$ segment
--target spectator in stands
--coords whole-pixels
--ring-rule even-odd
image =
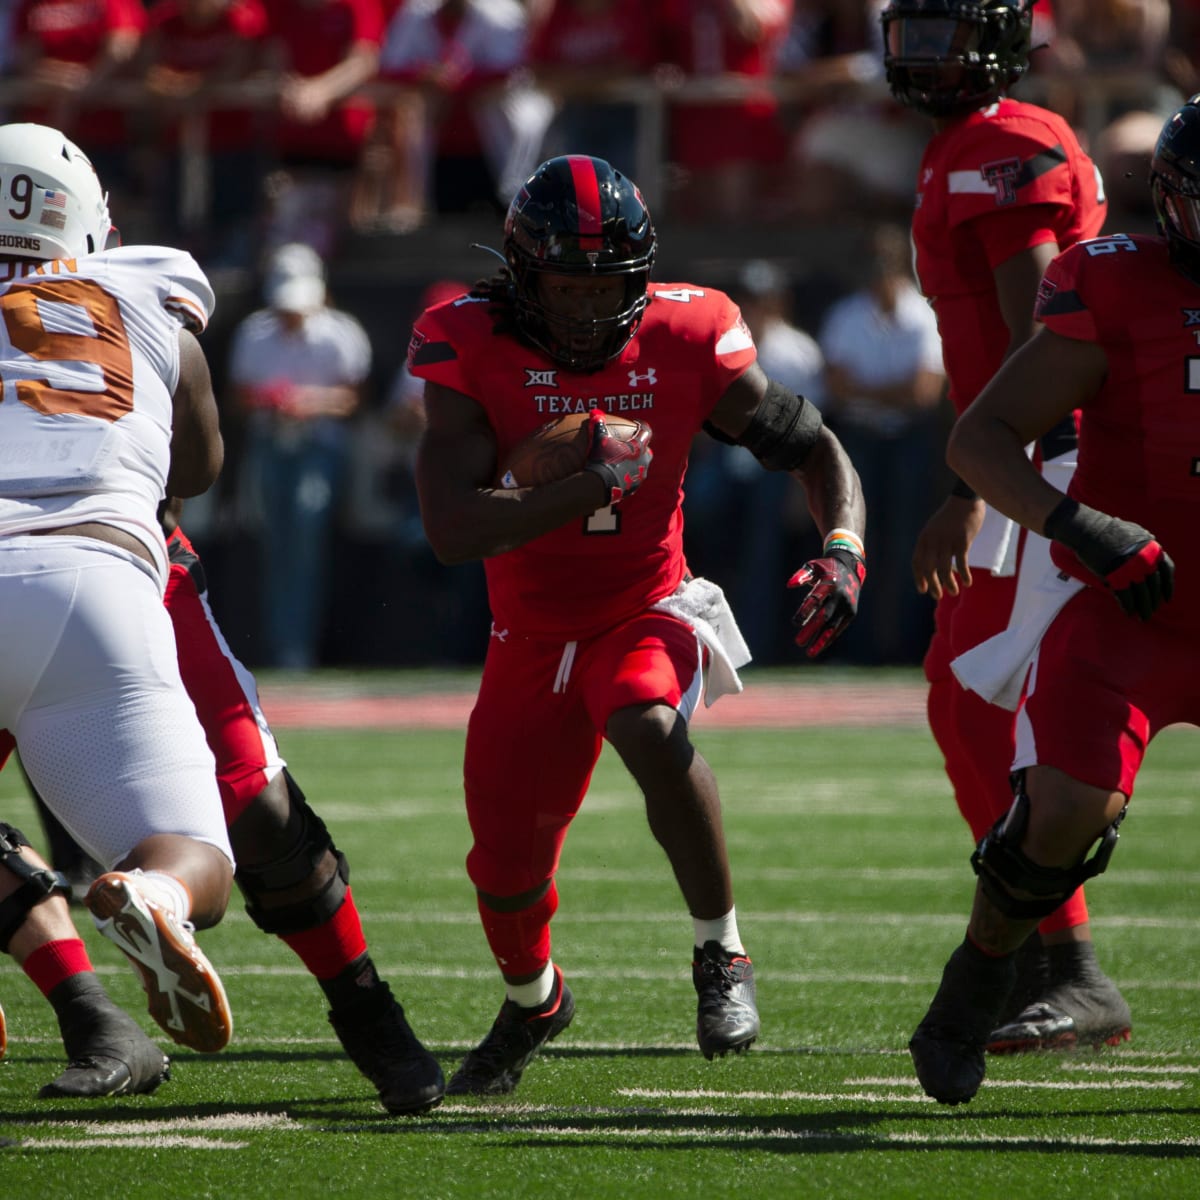
[[[667,99],[667,155],[675,175],[668,203],[683,220],[745,220],[761,210],[762,197],[778,184],[786,154],[786,138],[773,88],[777,58],[792,15],[793,0],[661,0],[664,58],[682,70],[684,87]]]
[[[403,232],[416,227],[430,214],[462,213],[479,210],[502,212],[512,191],[533,170],[551,114],[550,101],[526,83],[518,83],[514,74],[526,63],[530,16],[519,0],[412,0],[399,8],[389,24],[381,60],[380,79],[387,89],[387,107],[365,161],[355,213],[355,223]]]
[[[698,575],[717,575],[734,581],[728,590],[743,633],[756,662],[794,661],[794,650],[785,629],[791,595],[777,585],[789,561],[801,552],[780,531],[787,527],[799,535],[813,527],[804,502],[784,472],[764,472],[755,457],[742,447],[725,445],[706,436],[698,438],[690,461],[685,509],[688,557]],[[762,259],[746,262],[729,289],[754,339],[760,363],[769,376],[821,408],[824,398],[821,351],[815,339],[791,322],[791,280],[778,264]]]
[[[113,84],[121,79],[137,50],[147,22],[142,0],[98,0],[84,5],[71,0],[17,0],[13,16],[12,76],[21,83],[21,94],[10,115],[13,121],[40,123],[58,129],[83,147],[109,191],[112,209],[130,212],[141,185],[137,182],[137,164],[130,152],[137,126],[134,112],[109,106]]]
[[[271,181],[272,220],[268,238],[272,245],[291,240],[306,241],[327,257],[348,216],[355,171],[375,121],[375,104],[361,92],[377,75],[385,14],[380,0],[266,0],[273,51],[279,68],[275,136],[281,170]]]
[[[1032,57],[1044,94],[1042,102],[1088,136],[1095,136],[1102,127],[1128,111],[1147,110],[1160,113],[1160,123],[1184,98],[1168,75],[1167,52],[1171,18],[1169,0],[1053,0],[1046,15],[1046,50]]]
[[[912,205],[913,182],[928,135],[925,122],[893,101],[883,78],[880,16],[885,0],[800,0],[778,63],[778,78],[788,98],[789,143],[785,216],[804,219],[831,220],[843,218],[849,205],[858,218],[906,220]]]
[[[867,285],[831,305],[820,332],[828,394],[825,414],[858,468],[867,505],[868,537],[873,548],[873,594],[865,599],[859,621],[843,641],[843,653],[857,663],[919,663],[932,633],[932,605],[911,586],[910,554],[936,494],[943,429],[938,417],[945,381],[936,317],[912,280],[910,239],[901,227],[884,224],[872,228],[863,255],[870,272]]]
[[[287,669],[309,669],[317,665],[327,596],[332,528],[343,491],[350,433],[349,420],[358,409],[371,364],[371,346],[358,319],[327,304],[323,264],[310,246],[291,244],[279,248],[269,261],[263,290],[268,307],[251,314],[235,329],[228,372],[238,409],[247,416],[244,484],[256,498],[266,526],[261,583],[262,625],[267,664]]]
[[[543,146],[542,157],[567,153],[581,153],[605,159],[626,175],[642,178],[637,158],[640,107],[630,92],[645,87],[659,57],[659,32],[652,12],[643,0],[552,0],[549,12],[534,30],[528,60],[537,84],[556,104],[556,114]]]
[[[1191,96],[1200,90],[1200,0],[1171,0],[1171,16],[1167,46],[1164,52],[1164,71],[1183,96]]]
[[[263,177],[265,138],[263,110],[232,104],[229,85],[245,84],[263,64],[267,18],[262,0],[159,0],[150,11],[148,29],[138,54],[137,69],[147,94],[146,116],[156,124],[159,174],[157,191],[161,223],[183,229],[189,248],[211,266],[229,264],[250,265],[252,228],[261,215],[264,197],[257,181]]]
[[[1155,213],[1146,182],[1154,149],[1164,118],[1157,112],[1135,110],[1123,114],[1104,127],[1095,140],[1093,156],[1104,182],[1109,205],[1105,228],[1132,234],[1137,233],[1153,234],[1155,230]]]

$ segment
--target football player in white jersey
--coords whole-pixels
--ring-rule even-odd
[[[180,677],[171,624],[162,603],[168,557],[156,510],[165,496],[195,496],[210,487],[221,467],[223,448],[208,368],[196,337],[213,311],[213,291],[191,255],[160,247],[107,248],[111,227],[105,194],[87,157],[57,130],[31,124],[0,125],[0,727],[12,734],[30,779],[62,824],[105,868],[84,899],[100,931],[124,951],[139,972],[153,1017],[176,1042],[200,1051],[220,1051],[231,1037],[232,1019],[221,981],[192,936],[222,919],[230,894],[234,869],[210,749]],[[54,884],[16,868],[23,840],[1,826],[0,935],[7,943]],[[124,1062],[131,1077],[122,1090],[145,1091],[163,1075],[162,1055],[154,1065]]]

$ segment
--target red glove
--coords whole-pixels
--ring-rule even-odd
[[[628,495],[632,494],[646,477],[653,454],[648,444],[651,436],[651,428],[642,421],[630,440],[623,440],[611,434],[601,412],[594,408],[590,414],[591,437],[584,468],[601,476],[609,490],[609,504],[615,504]]]
[[[810,659],[815,659],[842,633],[856,615],[861,587],[866,575],[865,562],[850,550],[831,549],[828,556],[807,562],[788,581],[788,587],[810,587],[793,617],[793,624],[798,628],[794,639]]]

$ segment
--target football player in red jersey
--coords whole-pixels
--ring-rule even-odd
[[[1029,0],[893,0],[882,13],[887,77],[896,99],[932,118],[934,129],[920,166],[912,230],[918,279],[937,316],[951,400],[961,414],[1009,355],[1033,334],[1036,286],[1056,253],[1100,231],[1107,211],[1099,174],[1065,121],[1045,109],[1008,98],[1007,91],[1027,69],[1032,29]],[[920,533],[912,560],[917,589],[936,599],[935,633],[925,656],[929,720],[960,809],[977,843],[1010,806],[1016,695],[999,696],[970,675],[960,656],[1006,630],[1018,595],[1048,572],[1047,545],[1039,531],[1024,533],[960,481]],[[1083,889],[1044,919],[1021,953],[1019,981],[988,1045],[995,1052],[1053,1048],[1128,1036],[1131,1021],[1128,1005],[1096,961]],[[1033,450],[1048,475],[1068,478],[1075,454],[1075,424],[1069,413]]]
[[[1200,568],[1195,533],[1200,517],[1200,361],[1196,334],[1200,297],[1200,95],[1167,119],[1152,158],[1150,184],[1161,237],[1112,235],[1079,243],[1052,261],[1039,291],[1036,313],[1045,327],[1010,359],[954,427],[948,451],[949,463],[989,501],[1026,528],[1050,538],[1053,563],[1061,570],[1044,589],[1040,622],[1045,628],[1032,658],[1017,729],[1016,799],[1009,813],[982,841],[974,860],[979,879],[966,937],[947,963],[939,991],[910,1043],[918,1075],[927,1093],[950,1105],[971,1099],[983,1080],[987,1036],[1013,976],[1013,954],[1037,921],[1083,881],[1106,868],[1148,744],[1169,723],[1200,724]],[[1026,458],[1024,447],[1074,410],[1080,413],[1078,467],[1064,496]],[[1008,665],[1024,675],[1029,657],[1016,654]]]
[[[504,979],[507,995],[492,1029],[450,1080],[447,1095],[511,1092],[537,1048],[568,1026],[574,1000],[550,954],[550,922],[558,903],[555,876],[566,832],[583,799],[604,738],[610,741],[643,792],[650,828],[666,853],[693,920],[698,1042],[706,1058],[745,1050],[759,1034],[752,966],[738,931],[717,786],[710,769],[689,740],[688,722],[702,696],[740,688],[735,669],[749,658],[719,587],[690,575],[682,551],[681,489],[691,440],[700,429],[749,448],[768,469],[787,470],[802,483],[826,544],[824,556],[803,566],[790,582],[803,590],[796,639],[815,658],[854,616],[863,577],[861,489],[853,466],[812,405],[766,377],[736,306],[721,292],[688,284],[649,283],[657,238],[637,186],[601,159],[568,155],[543,162],[514,197],[505,223],[505,270],[470,293],[426,311],[415,323],[408,366],[426,382],[427,428],[417,455],[418,489],[427,536],[443,563],[484,559],[494,624],[479,694],[468,728],[464,778],[473,842],[467,861],[486,936]],[[497,467],[513,445],[556,414],[591,411],[591,443],[584,470],[543,486],[506,490],[496,485]],[[651,440],[617,441],[602,420],[607,412],[639,418],[654,432]]]

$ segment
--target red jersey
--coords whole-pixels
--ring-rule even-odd
[[[416,322],[408,360],[412,374],[469,395],[485,409],[495,435],[499,462],[516,442],[553,417],[594,408],[643,420],[652,428],[653,461],[645,482],[629,498],[484,562],[495,625],[516,635],[582,639],[610,628],[673,592],[684,576],[682,486],[692,440],[728,387],[757,358],[753,341],[735,304],[720,291],[683,284],[651,284],[645,316],[634,338],[619,356],[595,374],[568,373],[536,350],[509,336],[495,336],[487,302],[463,297],[426,311]]]
[[[21,0],[13,15],[14,38],[32,48],[34,56],[90,66],[100,57],[110,36],[118,32],[142,33],[147,16],[140,0]],[[84,147],[123,147],[127,141],[125,110],[88,106],[76,117],[66,133]],[[38,123],[54,123],[53,114],[42,106],[19,106],[16,119]]]
[[[382,0],[266,0],[270,29],[282,46],[287,70],[304,77],[321,75],[345,59],[353,48],[361,43],[378,48],[382,43],[385,27]],[[286,154],[354,164],[374,122],[375,108],[367,99],[351,97],[335,105],[323,120],[309,124],[282,119],[277,135],[278,146]]]
[[[1142,525],[1160,540],[1176,564],[1175,596],[1155,613],[1152,620],[1193,629],[1200,609],[1200,557],[1195,536],[1200,522],[1200,287],[1170,265],[1166,242],[1158,237],[1117,234],[1073,246],[1050,265],[1040,290],[1036,313],[1047,328],[1065,337],[1096,343],[1105,350],[1109,366],[1102,388],[1080,410],[1078,465],[1069,489],[1072,497],[1101,511]],[[1090,583],[1097,582],[1066,547],[1051,543],[1055,564]]]
[[[265,38],[268,17],[260,0],[232,0],[209,22],[199,25],[186,20],[179,0],[161,0],[150,12],[150,33],[158,47],[157,64],[184,73],[216,73],[235,49],[249,44],[259,51]],[[254,145],[258,137],[255,114],[248,110],[216,109],[209,116],[207,142],[208,149],[218,151]],[[171,134],[176,136],[178,122],[171,126]]]
[[[591,70],[609,67],[618,72],[631,72],[650,69],[658,59],[656,31],[652,20],[648,18],[643,0],[615,0],[606,7],[598,8],[565,0],[556,0],[545,20],[535,31],[530,42],[529,61],[534,65]]]
[[[1000,367],[1011,336],[1000,310],[993,274],[995,268],[1019,252],[1052,242],[1061,250],[1100,233],[1107,211],[1100,175],[1064,119],[1045,109],[1005,98],[935,134],[926,147],[921,163],[912,228],[918,279],[937,316],[951,398],[961,414]]]

